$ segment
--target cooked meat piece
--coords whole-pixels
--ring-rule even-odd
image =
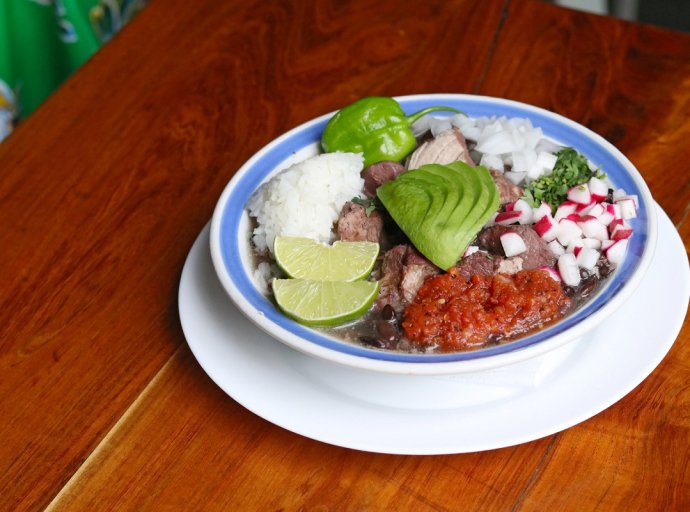
[[[439,269],[431,264],[418,264],[412,263],[406,265],[405,268],[400,285],[400,288],[403,298],[407,304],[413,300],[426,278],[439,273]]]
[[[379,294],[375,302],[376,309],[383,309],[386,305],[390,305],[396,312],[400,312],[404,309],[405,305],[402,298],[399,287],[401,281],[404,268],[404,262],[407,249],[407,245],[397,245],[384,254],[381,270],[381,277],[379,281],[380,289]]]
[[[405,261],[406,265],[430,266],[438,271],[438,268],[436,267],[428,260],[413,247],[408,245],[408,248]]]
[[[382,161],[368,166],[362,171],[361,175],[364,180],[364,190],[365,194],[368,198],[372,198],[376,196],[376,189],[384,183],[393,179],[406,170],[404,166],[399,163],[390,161]]]
[[[523,190],[520,186],[516,185],[506,177],[501,172],[494,169],[490,169],[490,173],[496,184],[499,192],[500,202],[502,205],[516,201],[522,196]]]
[[[440,272],[440,270],[422,256],[412,247],[412,246],[404,244],[395,246],[385,253],[382,264],[382,276],[379,282],[380,286],[380,291],[375,303],[376,309],[383,309],[388,303],[396,313],[401,313],[408,304],[413,300],[422,284],[427,278]]]
[[[461,259],[461,260],[456,266],[456,273],[466,280],[470,279],[472,275],[492,275],[495,271],[496,260],[498,259],[502,260],[505,259],[499,256],[494,256],[482,251],[478,251]]]
[[[497,257],[496,262],[495,269],[497,273],[508,274],[515,274],[520,271],[524,269],[524,262],[522,257],[518,256],[512,256],[514,257],[507,258]]]
[[[508,232],[514,232],[521,236],[528,250],[518,256],[522,259],[522,269],[526,270],[538,268],[542,266],[554,266],[556,262],[556,258],[549,248],[546,242],[529,226],[518,225],[514,226],[504,226],[496,225],[483,229],[477,237],[477,242],[481,249],[485,249],[495,255],[506,256],[500,241],[500,236]]]
[[[476,165],[471,157],[464,137],[459,129],[455,127],[439,134],[435,138],[425,142],[416,149],[409,158],[406,165],[407,169],[415,169],[426,164],[447,164],[458,161],[462,161],[472,166]]]
[[[340,213],[337,223],[337,235],[340,240],[349,241],[368,241],[381,243],[383,235],[383,227],[384,223],[380,212],[375,210],[367,217],[365,208],[361,205],[350,202],[346,202]]]
[[[514,274],[523,270],[523,259],[518,256],[507,258],[497,255],[490,254],[481,250],[461,259],[461,261],[455,266],[454,272],[466,280],[470,280],[472,275],[482,275],[487,276],[495,273]]]

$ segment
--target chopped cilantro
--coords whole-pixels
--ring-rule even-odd
[[[369,217],[374,210],[375,210],[377,206],[375,200],[376,199],[366,199],[358,197],[353,197],[352,202],[364,207],[366,216]]]
[[[587,182],[591,177],[604,178],[605,174],[590,169],[586,158],[572,148],[565,148],[556,153],[557,161],[551,174],[542,176],[525,187],[523,197],[531,206],[538,207],[543,200],[555,210],[567,197],[568,188]]]

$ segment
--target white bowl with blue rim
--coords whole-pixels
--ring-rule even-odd
[[[656,216],[652,197],[643,179],[630,161],[605,139],[577,123],[555,113],[519,102],[488,97],[456,94],[433,94],[396,97],[407,114],[435,105],[443,105],[457,108],[472,117],[499,116],[529,118],[535,127],[541,127],[545,136],[563,145],[573,147],[602,168],[615,186],[639,197],[637,216],[633,221],[634,233],[629,243],[624,261],[600,287],[597,293],[574,312],[551,326],[510,342],[473,351],[432,354],[414,354],[370,348],[342,340],[316,329],[303,326],[282,314],[270,297],[263,295],[253,277],[254,267],[251,243],[250,220],[245,206],[255,190],[272,176],[296,162],[317,154],[320,150],[319,142],[324,128],[333,113],[322,116],[297,127],[271,142],[252,157],[238,170],[224,190],[216,206],[211,223],[210,242],[212,261],[219,279],[234,303],[250,320],[277,340],[305,354],[353,367],[380,372],[425,375],[458,373],[480,371],[515,363],[539,356],[585,336],[618,309],[636,289],[653,257],[657,235]]]

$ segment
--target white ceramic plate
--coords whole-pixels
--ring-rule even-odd
[[[632,298],[608,320],[587,337],[534,359],[497,369],[468,374],[441,376],[411,376],[376,373],[339,365],[302,354],[271,338],[243,316],[228,298],[213,269],[208,249],[208,227],[200,234],[185,264],[179,291],[179,307],[182,326],[191,349],[205,371],[228,395],[256,414],[277,425],[307,437],[335,445],[374,452],[402,454],[441,454],[480,451],[523,443],[561,431],[595,415],[623,397],[652,372],[671,347],[683,323],[690,294],[690,273],[685,248],[668,217],[658,208],[659,244],[650,269]]]

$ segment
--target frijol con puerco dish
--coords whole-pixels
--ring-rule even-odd
[[[220,197],[211,222],[210,239],[212,261],[220,282],[243,314],[276,339],[303,353],[352,367],[382,372],[425,375],[470,372],[502,366],[535,357],[582,337],[603,322],[632,295],[653,258],[657,234],[656,217],[650,191],[631,162],[606,140],[584,127],[557,114],[514,101],[469,95],[438,94],[387,98],[366,98],[299,126],[267,145],[238,170]]]

